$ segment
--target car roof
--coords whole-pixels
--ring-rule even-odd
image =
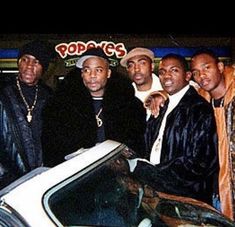
[[[108,140],[104,142],[93,147],[89,149],[84,152],[77,152],[80,154],[52,168],[40,168],[22,178],[5,188],[1,192],[1,201],[9,205],[29,221],[29,224],[33,226],[47,226],[51,222],[45,212],[42,206],[42,198],[46,191],[82,170],[88,166],[92,164],[105,157],[111,153],[122,144],[112,140]],[[45,220],[44,224],[41,222]],[[37,218],[34,218],[36,214]],[[38,221],[40,225],[37,224]]]
[[[0,190],[0,197],[1,197],[6,194],[13,190],[15,188],[27,181],[49,169],[49,167],[39,167],[31,171],[25,175],[16,180],[4,188]]]

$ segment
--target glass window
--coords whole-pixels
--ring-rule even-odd
[[[190,199],[159,193],[146,184],[141,183],[127,172],[128,164],[125,157],[128,149],[123,145],[106,157],[98,162],[93,164],[64,182],[47,192],[44,199],[44,205],[49,215],[58,226],[118,226],[122,227],[137,226],[178,226],[188,224],[199,226],[211,224],[209,226],[233,226],[230,221],[224,218],[215,211],[210,209],[199,202],[196,204],[192,203]]]

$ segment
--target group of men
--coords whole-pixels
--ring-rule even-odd
[[[206,50],[196,53],[192,58],[190,71],[184,57],[177,54],[168,54],[161,59],[158,69],[158,77],[154,73],[154,53],[146,48],[134,48],[120,61],[121,65],[126,68],[129,78],[110,68],[108,56],[99,48],[92,48],[87,50],[76,63],[76,68],[67,75],[63,86],[52,94],[51,89],[41,82],[41,77],[47,68],[50,60],[50,53],[44,42],[36,41],[25,45],[20,49],[18,60],[19,74],[0,91],[0,144],[1,148],[0,159],[1,188],[20,176],[39,166],[54,166],[64,161],[65,156],[81,148],[89,148],[108,139],[114,140],[124,143],[131,149],[136,152],[137,158],[128,160],[128,170],[137,176],[146,180],[157,190],[178,195],[191,197],[212,204],[212,195],[219,195],[222,213],[234,220],[234,216],[233,157],[233,136],[234,74],[234,70],[224,66],[212,52]],[[164,106],[160,110],[157,118],[150,115],[150,110],[146,111],[143,105],[146,99],[154,91],[164,96]],[[201,88],[198,92],[190,83],[191,79],[195,80]],[[154,96],[152,104],[159,98]]]

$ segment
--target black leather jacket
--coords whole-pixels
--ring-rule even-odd
[[[211,203],[212,194],[216,189],[218,177],[218,143],[214,114],[211,105],[198,94],[193,87],[190,87],[178,104],[167,117],[162,146],[160,164],[153,166],[138,162],[135,172],[149,182],[157,190],[173,194],[195,198],[206,202]],[[151,117],[148,123],[146,134],[146,141],[148,154],[150,154],[153,145],[158,135],[161,124],[166,108],[165,106],[159,114],[158,118]]]
[[[52,90],[48,87],[40,82],[37,101],[32,115],[33,117],[31,124],[26,121],[26,109],[16,85],[15,78],[7,86],[1,89],[0,96],[0,189],[14,180],[35,168],[42,165],[41,133],[41,112],[47,100],[52,94]]]

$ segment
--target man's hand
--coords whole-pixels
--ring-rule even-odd
[[[166,101],[168,97],[165,91],[156,91],[151,93],[146,97],[146,98],[144,102],[144,107],[150,110],[152,115],[156,118],[159,114],[160,108],[164,106],[165,102]]]

